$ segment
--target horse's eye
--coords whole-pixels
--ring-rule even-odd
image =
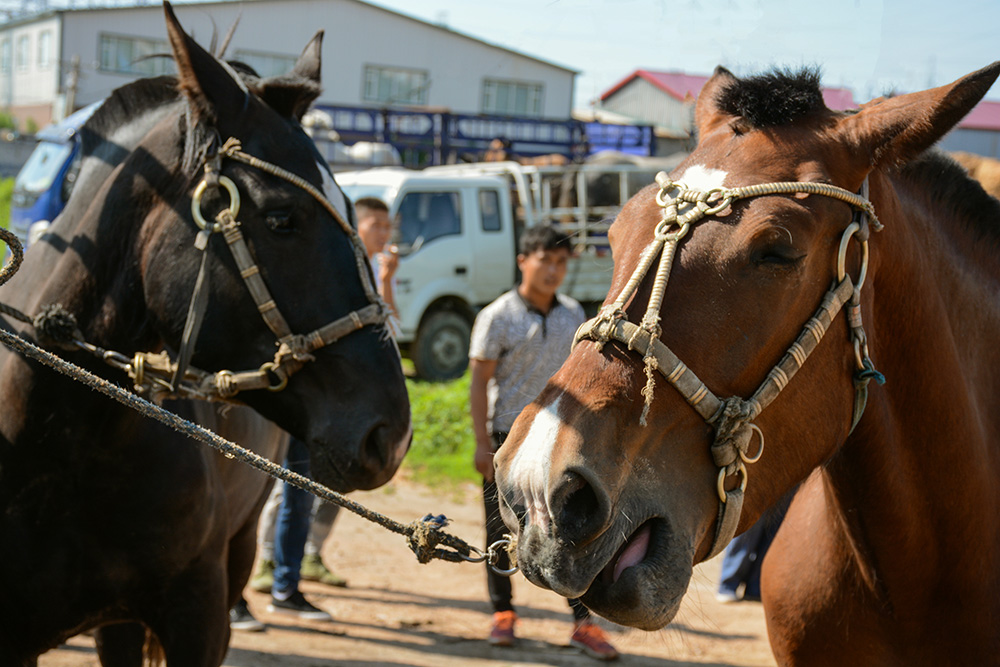
[[[792,268],[798,265],[806,256],[790,246],[768,246],[759,250],[753,254],[751,260],[754,265],[759,266],[768,266],[776,268]]]
[[[273,211],[266,214],[265,222],[269,229],[277,233],[290,233],[293,229],[293,225],[290,213],[286,211]]]

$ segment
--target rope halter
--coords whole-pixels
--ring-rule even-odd
[[[645,248],[632,275],[616,299],[578,329],[573,345],[586,338],[597,343],[599,349],[611,339],[642,355],[646,380],[640,424],[646,426],[655,386],[655,372],[659,372],[715,431],[710,453],[718,469],[717,491],[720,502],[714,540],[705,561],[720,552],[736,533],[747,483],[747,464],[757,462],[764,452],[764,435],[752,421],[777,397],[816,347],[840,310],[846,306],[856,360],[854,413],[851,430],[860,419],[867,401],[867,384],[872,378],[883,384],[885,378],[873,369],[861,320],[860,293],[867,273],[869,228],[879,232],[882,228],[867,197],[868,183],[866,178],[859,195],[829,184],[809,182],[782,182],[734,188],[713,188],[706,191],[691,189],[660,171],[655,178],[660,188],[655,199],[664,212],[654,231],[654,241]],[[794,193],[818,194],[845,202],[856,211],[842,237],[838,256],[836,281],[824,296],[816,313],[804,324],[803,331],[749,399],[734,397],[720,399],[661,341],[660,312],[676,249],[693,224],[722,212],[737,200],[762,196]],[[639,325],[627,320],[625,307],[656,262],[656,268],[648,306]],[[852,237],[857,237],[862,249],[862,266],[857,283],[845,272],[847,248]],[[725,488],[726,477],[741,474],[741,481],[732,491]],[[757,433],[759,445],[751,451],[752,434]]]
[[[299,176],[273,164],[244,153],[238,140],[231,137],[205,165],[205,174],[192,195],[191,214],[199,229],[194,246],[204,253],[188,313],[177,361],[172,361],[166,353],[138,353],[123,367],[133,380],[137,391],[157,398],[184,397],[227,401],[241,391],[253,389],[280,391],[285,388],[291,375],[314,358],[312,353],[367,325],[383,325],[389,317],[389,309],[379,295],[373,283],[364,246],[355,229],[348,224],[322,192]],[[306,334],[293,334],[262,278],[260,270],[244,239],[237,216],[240,208],[240,198],[237,186],[231,179],[220,174],[223,159],[240,162],[283,179],[309,193],[339,225],[351,242],[357,270],[369,304]],[[239,372],[224,370],[211,374],[188,366],[208,300],[208,272],[206,268],[210,235],[221,232],[262,318],[277,340],[277,350],[273,358],[254,370]],[[201,209],[203,196],[209,188],[220,188],[228,195],[229,203],[211,222],[205,219]]]

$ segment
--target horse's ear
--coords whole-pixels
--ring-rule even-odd
[[[321,83],[322,44],[324,36],[324,30],[319,30],[305,47],[302,53],[298,59],[292,71],[293,74],[313,81],[318,84]]]
[[[1000,74],[1000,60],[947,85],[927,90],[874,101],[863,106],[859,112],[840,121],[836,131],[852,148],[856,156],[863,156],[868,168],[881,164],[903,163],[928,148],[956,125],[984,96]]]
[[[731,116],[722,114],[718,108],[716,100],[719,92],[724,86],[734,83],[737,79],[731,72],[722,66],[718,66],[713,74],[700,91],[695,106],[695,125],[700,135],[705,135],[714,124],[722,119],[729,120]]]
[[[286,76],[269,78],[260,82],[258,94],[268,105],[286,117],[293,117],[300,120],[321,91],[321,49],[324,33],[321,29],[307,44],[292,71]]]
[[[237,79],[237,75],[194,41],[182,28],[169,2],[164,0],[164,9],[168,35],[178,72],[178,87],[189,101],[193,110],[199,118],[208,122],[214,122],[218,116],[217,109],[224,108],[241,109],[245,105],[248,93],[243,85]]]

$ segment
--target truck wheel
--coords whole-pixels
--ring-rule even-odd
[[[428,316],[421,325],[415,342],[411,349],[411,355],[417,375],[425,380],[438,381],[450,380],[460,377],[465,371],[468,365],[468,355],[471,333],[471,326],[465,318],[455,312],[439,311]]]

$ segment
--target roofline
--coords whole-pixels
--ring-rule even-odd
[[[681,102],[685,100],[677,92],[661,84],[647,74],[648,70],[640,68],[635,70],[610,88],[601,95],[600,100],[603,101],[617,92],[629,83],[638,78],[640,78],[649,83],[658,89],[670,95]],[[682,72],[673,72],[664,72],[664,73],[681,75],[686,76],[705,76],[703,75],[694,75]]]
[[[575,75],[580,74],[580,71],[534,56],[440,25],[433,23],[387,8],[366,0],[347,0],[352,2],[444,32],[488,47],[496,49]],[[87,12],[116,11],[140,9],[156,9],[157,5],[136,5],[118,6],[51,9],[43,12],[0,23],[0,30],[21,25],[64,14],[75,14]],[[180,1],[175,3],[177,7],[191,6],[230,5],[237,1],[242,3],[275,2],[279,0],[213,0],[186,2]]]
[[[575,70],[565,66],[503,46],[497,43],[488,41],[453,29],[443,25],[435,24],[401,12],[381,6],[370,0],[350,0],[350,1],[370,7],[386,13],[412,21],[441,31],[451,35],[460,37],[471,41],[507,52],[575,75],[580,74],[580,70]]]

